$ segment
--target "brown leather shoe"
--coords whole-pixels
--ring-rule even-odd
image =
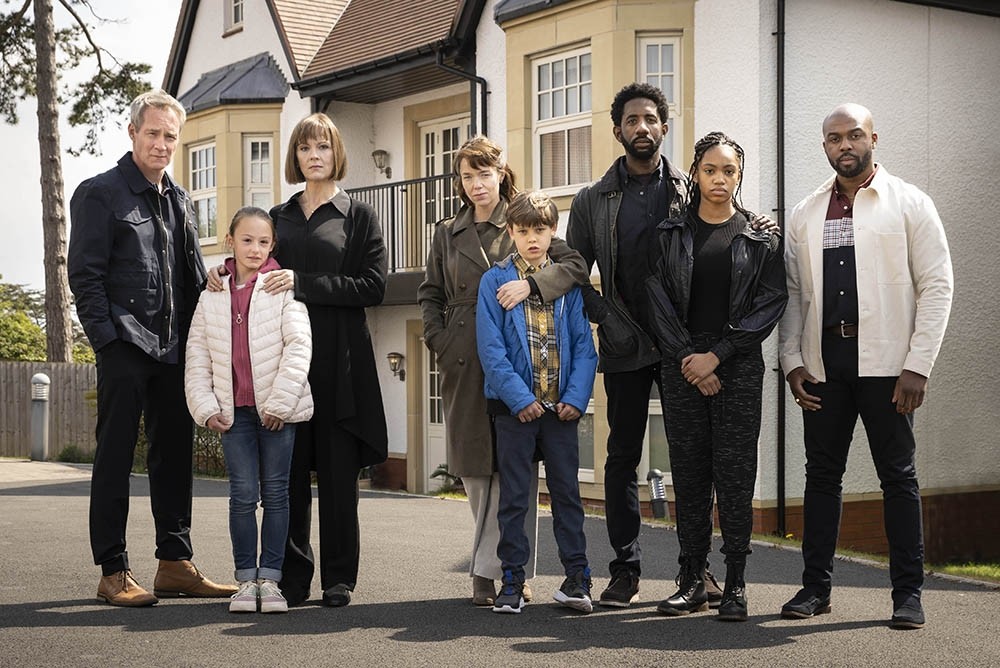
[[[218,598],[229,597],[236,593],[238,588],[234,585],[219,585],[204,577],[190,560],[169,561],[160,559],[158,568],[154,581],[154,593],[160,598],[193,597],[201,597]]]
[[[525,581],[522,586],[522,597],[526,603],[531,601],[533,597],[533,593],[529,585],[529,581]]]
[[[99,583],[97,595],[98,599],[102,599],[111,605],[127,607],[142,607],[151,606],[157,603],[158,599],[140,586],[134,578],[130,570],[122,570],[107,576],[102,576]]]

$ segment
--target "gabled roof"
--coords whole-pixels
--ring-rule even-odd
[[[264,52],[238,62],[230,64],[203,74],[195,86],[177,98],[189,113],[223,105],[274,102],[284,102],[290,88],[275,60],[269,53]]]
[[[325,97],[356,102],[373,103],[450,84],[467,77],[454,68],[474,61],[475,35],[486,0],[352,0],[299,81],[292,86],[307,96]]]
[[[288,66],[295,79],[300,77],[351,0],[264,0],[284,51]],[[163,88],[173,95],[177,95],[199,6],[201,0],[182,0],[163,83]]]

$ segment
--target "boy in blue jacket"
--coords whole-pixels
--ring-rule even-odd
[[[592,612],[590,568],[588,564],[578,481],[579,456],[577,426],[591,396],[597,363],[590,326],[584,311],[580,287],[547,304],[534,294],[508,312],[501,307],[496,296],[499,287],[511,280],[525,279],[550,261],[547,253],[558,223],[558,210],[549,197],[541,193],[520,193],[512,199],[507,211],[507,229],[518,251],[483,274],[479,289],[476,330],[478,351],[485,376],[485,392],[488,408],[495,421],[497,459],[500,476],[499,523],[501,536],[497,551],[503,567],[502,589],[494,604],[493,612],[519,613],[523,607],[524,566],[529,557],[529,543],[524,528],[529,499],[536,446],[545,460],[546,482],[551,499],[554,532],[566,578],[553,597],[557,602],[585,613]]]

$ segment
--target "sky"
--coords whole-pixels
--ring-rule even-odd
[[[34,289],[44,290],[43,239],[41,220],[41,194],[35,99],[29,98],[19,106],[19,123],[15,126],[0,124],[0,139],[6,158],[0,161],[0,181],[4,210],[3,241],[0,245],[0,274],[3,282],[22,284]],[[91,27],[94,40],[121,61],[145,62],[153,67],[147,79],[155,88],[161,86],[182,0],[157,0],[153,2],[133,2],[129,0],[90,0],[98,16],[120,22],[101,26],[81,8]],[[66,213],[68,225],[70,197],[80,182],[112,167],[131,146],[127,133],[128,109],[123,109],[118,117],[121,127],[111,123],[100,139],[102,154],[97,157],[90,156],[74,157],[65,152],[66,147],[80,144],[85,133],[83,129],[71,129],[65,119],[70,110],[60,109]],[[55,3],[56,25],[65,25],[68,16],[63,8]],[[92,69],[83,64],[81,72],[91,73]]]

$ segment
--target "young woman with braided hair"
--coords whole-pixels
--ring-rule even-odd
[[[745,153],[737,143],[721,132],[710,133],[696,143],[690,174],[689,202],[684,215],[658,225],[658,271],[646,282],[651,302],[652,325],[660,347],[665,420],[675,498],[681,569],[677,581],[680,590],[657,606],[666,615],[682,615],[709,609],[702,574],[711,545],[713,488],[717,496],[727,575],[718,619],[743,621],[747,619],[744,571],[750,544],[764,365],[760,345],[779,321],[787,301],[781,237],[776,230],[755,230],[750,223],[755,217],[739,203]]]

